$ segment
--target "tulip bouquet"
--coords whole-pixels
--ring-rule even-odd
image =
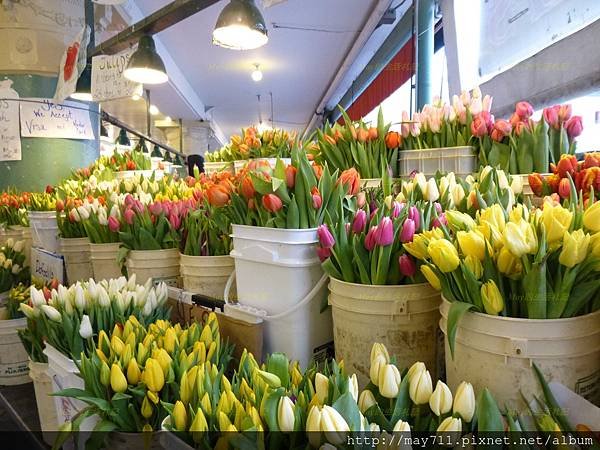
[[[343,221],[321,225],[318,229],[319,243],[317,251],[323,263],[323,268],[331,277],[348,282],[375,285],[392,285],[424,282],[419,272],[414,258],[407,254],[403,247],[403,243],[412,242],[415,233],[428,231],[447,223],[439,203],[427,202],[420,202],[413,204],[394,201],[390,195],[382,204],[367,205],[356,211],[350,224],[346,225]],[[435,232],[441,234],[441,229]]]
[[[389,131],[390,124],[384,124],[382,109],[379,110],[377,126],[368,127],[361,121],[353,123],[343,109],[342,110],[345,125],[335,124],[332,128],[328,123],[323,130],[318,130],[317,139],[318,152],[317,160],[321,160],[327,164],[330,169],[346,170],[352,168],[357,169],[363,178],[382,178],[384,173],[391,171],[393,177],[397,170],[398,149],[402,140],[400,134],[394,131]]]
[[[23,253],[24,241],[15,241],[10,237],[0,249],[0,293],[4,293],[20,283],[24,283],[28,282],[30,275],[29,268],[24,266],[25,262],[25,254]]]
[[[61,200],[56,200],[56,215],[60,238],[82,238],[87,237],[84,221],[89,218],[89,211],[84,205],[83,201],[79,199],[67,198],[65,202]]]
[[[480,168],[479,173],[474,176],[467,176],[464,180],[456,177],[452,172],[445,175],[438,175],[427,180],[423,173],[417,173],[412,176],[409,181],[402,181],[401,191],[396,200],[403,201],[428,201],[439,202],[444,210],[453,209],[468,213],[474,217],[477,210],[484,209],[489,205],[499,203],[506,209],[510,209],[518,195],[522,193],[522,185],[520,177],[507,176],[504,171],[487,166]]]
[[[119,242],[119,232],[121,229],[121,220],[122,220],[120,208],[117,204],[110,201],[99,201],[104,197],[100,197],[89,204],[88,217],[83,222],[86,233],[92,244],[102,244]]]
[[[51,291],[49,298],[36,288],[31,287],[31,304],[24,303],[20,305],[21,311],[39,327],[46,342],[68,357],[77,359],[86,346],[86,342],[102,330],[110,330],[117,324],[123,324],[128,317],[133,315],[144,324],[168,317],[170,312],[167,306],[167,290],[164,283],[152,288],[150,281],[144,286],[136,286],[134,276],[127,281],[124,277],[117,279],[95,283],[92,279],[88,282],[75,284],[68,288],[61,285]]]
[[[242,135],[233,135],[229,143],[218,151],[204,154],[207,162],[231,162],[237,160],[242,160],[258,158],[289,158],[291,154],[291,148],[296,139],[296,135],[280,129],[266,130],[261,133],[254,127],[250,127],[242,130]]]
[[[22,283],[20,283],[8,291],[8,296],[6,300],[5,308],[4,308],[0,307],[0,312],[5,309],[4,314],[1,314],[0,319],[7,320],[22,318],[23,314],[20,309],[20,304],[28,301],[30,296],[29,291],[30,287]]]
[[[90,169],[93,172],[101,167],[107,168],[113,171],[149,170],[151,169],[151,163],[150,158],[143,153],[138,151],[131,152],[127,151],[122,153],[114,152],[112,156],[103,156],[98,159]]]
[[[128,250],[155,250],[177,248],[178,244],[178,231],[189,210],[194,204],[193,200],[176,202],[166,201],[156,201],[146,206],[139,200],[128,194],[125,198],[121,213],[123,220],[119,234],[120,240]]]
[[[48,212],[56,210],[56,197],[55,193],[54,188],[48,186],[45,192],[39,193],[30,193],[28,197],[28,201],[26,205],[28,211],[44,211]]]
[[[472,385],[464,381],[458,386],[454,394],[444,382],[438,380],[434,387],[430,373],[422,362],[417,362],[401,374],[388,353],[384,345],[375,342],[371,351],[370,382],[360,395],[358,403],[361,412],[371,424],[371,430],[386,435],[389,443],[390,437],[387,433],[401,433],[401,440],[411,438],[411,432],[422,432],[437,433],[439,441],[449,446],[457,445],[462,435],[468,433],[504,432],[503,418],[495,400],[487,389],[483,390],[476,399]],[[401,448],[411,448],[409,445]]]
[[[24,193],[19,195],[15,192],[5,192],[0,195],[0,228],[15,226],[27,226],[28,222],[27,221],[25,205],[29,202],[29,193]]]
[[[581,196],[586,204],[592,196],[592,202],[600,191],[600,153],[587,153],[584,157],[583,161],[578,162],[574,155],[562,155],[557,164],[551,164],[552,175],[544,176],[537,173],[529,174],[529,184],[534,194],[539,197],[555,194],[563,201],[571,201],[573,188],[577,197]]]
[[[82,420],[96,413],[101,419],[97,426],[98,431],[144,432],[161,430],[161,424],[170,411],[175,417],[174,426],[181,425],[181,401],[174,403],[181,398],[188,403],[202,401],[194,395],[199,390],[218,386],[230,359],[232,348],[228,343],[222,342],[216,315],[212,312],[203,327],[196,322],[185,328],[160,320],[145,327],[133,316],[129,317],[122,327],[115,327],[110,337],[102,330],[92,351],[81,354],[80,368],[85,389],[66,388],[53,395],[78,399],[90,405],[73,418],[72,429],[77,430]],[[104,439],[105,435],[100,434],[91,439]]]
[[[231,201],[233,216],[232,223],[275,228],[300,229],[313,228],[323,223],[327,214],[332,218],[337,217],[344,196],[357,194],[359,187],[359,176],[355,169],[344,171],[336,181],[337,172],[331,174],[328,168],[311,166],[305,153],[296,147],[292,154],[292,164],[287,166],[279,159],[274,169],[263,166],[260,171],[243,171],[239,176],[237,193],[233,194]]]
[[[444,237],[422,234],[415,236],[413,242],[404,245],[406,250],[415,257],[424,261],[421,270],[433,286],[442,291],[445,298],[452,303],[448,326],[451,349],[458,320],[469,309],[487,314],[536,319],[548,319],[571,317],[591,312],[600,308],[600,302],[596,294],[600,287],[600,245],[600,203],[595,203],[584,211],[581,205],[568,208],[546,202],[542,210],[532,209],[519,204],[507,213],[498,203],[478,212],[475,219],[456,211],[447,211],[446,216],[451,234]]]
[[[191,256],[219,256],[228,255],[232,249],[231,230],[231,216],[229,206],[217,207],[212,207],[206,199],[201,206],[191,211],[184,219],[182,230],[183,254]]]
[[[421,111],[413,114],[412,121],[405,110],[402,114],[402,123],[401,127],[402,141],[402,150],[417,150],[472,145],[473,123],[486,122],[492,120],[490,114],[492,99],[489,95],[483,97],[479,88],[475,88],[471,93],[463,91],[460,96],[454,95],[452,101],[452,105],[442,103],[440,99],[435,99],[432,105],[425,105]]]
[[[558,163],[562,154],[575,154],[575,138],[580,135],[583,129],[580,116],[571,116],[571,105],[557,105],[544,110],[542,118],[538,122],[532,121],[533,108],[528,102],[522,101],[516,104],[515,111],[509,120],[500,119],[493,122],[493,116],[488,122],[476,121],[472,122],[472,134],[480,140],[480,161],[485,164],[500,168],[512,174],[528,174],[535,171],[543,173],[548,171],[550,163]]]

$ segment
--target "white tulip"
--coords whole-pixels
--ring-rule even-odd
[[[120,219],[120,211],[117,205],[115,204],[113,204],[110,211],[109,216],[115,218]]]
[[[105,289],[101,286],[97,286],[98,292],[98,298],[97,300],[99,305],[104,308],[109,308],[111,303],[108,294]]]
[[[468,423],[471,422],[475,412],[475,406],[476,402],[473,387],[470,383],[463,381],[458,387],[455,394],[453,409],[453,413],[460,415],[463,420]]]
[[[14,243],[13,249],[15,252],[20,253],[23,251],[25,243],[23,240],[20,240]]]
[[[422,362],[418,361],[413,364],[409,369],[406,375],[406,376],[409,380],[410,381],[413,377],[414,376],[420,372],[426,370],[426,365]]]
[[[370,361],[373,362],[377,355],[383,355],[384,359],[385,359],[386,363],[388,363],[390,359],[387,349],[384,344],[378,343],[374,343],[371,349],[370,357]]]
[[[406,432],[410,433],[411,431],[410,424],[407,422],[400,420],[398,420],[394,426],[393,428],[393,432],[397,432],[406,433]]]
[[[324,375],[320,373],[316,373],[315,378],[315,394],[320,405],[324,404],[328,397],[329,383],[329,379]]]
[[[348,382],[349,386],[349,391],[351,394],[355,402],[358,400],[358,384],[356,374],[354,374],[349,378]]]
[[[377,403],[375,398],[373,394],[370,390],[365,390],[361,392],[358,402],[358,405],[360,410],[363,414],[370,408]]]
[[[99,224],[103,226],[107,226],[108,224],[108,219],[107,214],[105,209],[102,208],[98,210],[97,216]]]
[[[502,189],[507,189],[510,187],[509,184],[507,177],[504,171],[502,170],[497,170],[498,182],[499,187]]]
[[[418,185],[423,196],[425,195],[427,187],[427,180],[424,174],[420,172],[416,173],[412,181]]]
[[[428,403],[430,398],[432,394],[432,381],[430,373],[426,370],[422,370],[417,374],[413,376],[410,380],[409,390],[409,394],[411,399],[416,405],[420,405]]]
[[[308,436],[309,441],[312,447],[318,447],[321,441],[321,409],[317,406],[313,406],[310,410],[307,417],[306,424],[306,429]]]
[[[84,311],[86,307],[86,303],[84,293],[83,287],[79,284],[77,284],[75,288],[75,295],[74,297],[75,305],[79,311]]]
[[[383,354],[376,355],[374,360],[371,361],[370,370],[370,380],[374,385],[378,386],[379,380],[379,373],[382,367],[384,367],[388,362]]]
[[[462,433],[462,428],[461,419],[450,416],[443,420],[439,426],[436,432],[445,433]]]
[[[46,304],[46,301],[42,291],[37,289],[33,286],[32,286],[30,290],[31,300],[33,306],[35,307],[39,307]]]
[[[481,90],[480,90],[479,86],[475,86],[477,87],[474,87],[471,93],[472,98],[479,98],[479,100],[482,96]]]
[[[33,308],[27,304],[25,303],[20,303],[19,308],[22,313],[29,319],[34,319],[38,317],[40,312],[38,308]]]
[[[401,380],[400,372],[395,365],[391,364],[386,364],[379,369],[378,380],[378,385],[380,393],[383,397],[392,399],[397,397],[399,391],[399,387]]]
[[[425,195],[425,199],[431,202],[434,202],[438,200],[440,196],[437,185],[436,181],[434,178],[430,178],[427,183],[426,191]]]
[[[493,99],[494,98],[489,95],[485,95],[483,99],[482,104],[483,111],[485,111],[490,112],[491,110]]]
[[[45,305],[41,305],[41,309],[49,320],[60,323],[62,321],[62,317],[60,313],[57,309],[52,306],[44,304]]]
[[[82,338],[84,339],[88,339],[92,337],[93,335],[93,331],[91,323],[88,315],[83,315],[79,329],[79,333]]]
[[[455,205],[459,205],[464,198],[465,197],[465,193],[464,189],[461,184],[456,184],[453,189],[452,192],[452,200],[454,204]]]
[[[18,264],[14,264],[11,270],[12,274],[17,275],[21,270],[21,266]]]
[[[517,195],[521,194],[523,190],[523,186],[521,177],[517,175],[516,175],[512,177],[511,185],[511,189],[515,195]]]
[[[321,431],[323,431],[327,440],[334,445],[340,445],[346,442],[346,437],[350,430],[348,424],[340,413],[332,407],[325,405],[321,412]]]
[[[452,393],[446,384],[438,380],[436,386],[436,387],[429,400],[429,405],[433,413],[438,417],[446,414],[451,411],[453,402]]]
[[[14,246],[14,239],[12,238],[8,238],[5,243],[5,246],[9,249],[13,248]]]
[[[295,418],[294,409],[294,405],[290,398],[286,396],[284,396],[279,399],[277,414],[277,422],[279,429],[283,432],[290,432],[294,431]]]
[[[381,431],[379,425],[375,424],[377,423],[372,423],[370,424],[369,425],[369,431],[372,433],[378,433]]]

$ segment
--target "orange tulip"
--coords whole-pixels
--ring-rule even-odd
[[[357,132],[357,140],[362,143],[366,142],[369,137],[369,131],[363,128],[359,128]]]
[[[338,140],[343,140],[343,136],[341,132],[337,127],[334,131],[334,132],[333,136],[336,142],[340,141]]]
[[[368,139],[372,141],[378,139],[378,129],[375,127],[370,127],[368,131]]]
[[[313,164],[313,169],[315,176],[319,181],[323,173],[323,168],[321,165],[317,164]]]
[[[295,182],[297,170],[295,166],[288,165],[285,170],[286,180],[286,184],[289,189],[293,189],[295,185]]]
[[[213,206],[218,207],[222,207],[228,203],[230,198],[230,194],[226,187],[222,185],[214,185],[209,187],[207,191],[207,196],[209,203]]]
[[[248,174],[242,180],[240,189],[243,196],[247,199],[253,198],[256,192],[251,178]]]
[[[355,168],[351,168],[346,170],[342,172],[337,182],[345,186],[347,194],[350,195],[355,195],[359,192],[360,186],[360,176]]]
[[[388,132],[385,139],[387,149],[391,149],[397,148],[400,146],[401,142],[401,135],[397,132],[393,131],[389,131],[391,132]]]
[[[528,176],[529,185],[533,192],[538,197],[542,195],[543,187],[543,180],[540,174],[538,173],[533,173]]]
[[[335,145],[337,144],[336,140],[332,136],[325,134],[324,137],[325,141],[329,143],[331,145]]]

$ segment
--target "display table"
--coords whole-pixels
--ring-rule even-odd
[[[0,434],[3,448],[21,448],[46,450],[51,448],[43,442],[38,415],[34,390],[32,382],[21,385],[0,387],[0,409],[4,409],[19,429],[10,431],[0,430]]]

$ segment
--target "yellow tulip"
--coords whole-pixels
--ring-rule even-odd
[[[104,330],[100,330],[99,334],[98,335],[98,349],[105,355],[109,353],[111,348],[110,344],[110,340],[109,340],[107,335]]]
[[[137,363],[135,359],[131,358],[127,367],[127,379],[130,385],[137,385],[140,379],[141,373],[141,372]]]
[[[105,361],[102,361],[101,365],[100,376],[100,381],[103,386],[108,387],[110,383],[110,369]]]
[[[111,338],[111,348],[114,353],[119,356],[120,356],[123,351],[124,347],[125,344],[123,342],[118,336],[113,334]]]
[[[178,400],[174,406],[172,415],[173,419],[173,423],[175,430],[180,431],[186,431],[187,419],[187,414],[186,409],[183,403]]]
[[[550,247],[562,239],[565,231],[569,230],[573,216],[572,212],[559,205],[555,206],[551,206],[550,204],[546,204],[543,209],[542,214],[542,222],[544,226],[546,234],[546,239]]]
[[[228,417],[223,411],[219,411],[217,416],[218,418],[219,429],[222,430],[227,430],[231,424],[231,422]]]
[[[164,372],[160,365],[158,361],[152,358],[148,358],[146,362],[143,379],[144,382],[150,391],[155,392],[159,392],[163,388],[165,380]]]
[[[479,222],[486,222],[496,228],[499,232],[503,232],[506,222],[503,208],[499,204],[495,204],[481,211],[478,211],[477,215]]]
[[[583,224],[585,228],[595,233],[600,232],[600,202],[596,201],[589,207],[584,211],[583,218]]]
[[[113,363],[111,367],[110,374],[110,384],[113,391],[120,393],[124,393],[128,387],[127,380],[121,369],[118,365]]]
[[[112,332],[112,336],[115,337],[115,336],[119,338],[120,340],[122,337],[122,331],[119,324],[115,324],[115,325]]]
[[[181,376],[181,379],[179,389],[179,397],[186,406],[189,402],[192,395],[192,385],[189,384],[188,372],[184,371]]]
[[[469,255],[464,260],[464,265],[468,268],[475,278],[477,280],[481,279],[483,275],[483,267],[481,261],[477,258],[473,256]]]
[[[559,256],[559,262],[565,266],[571,268],[580,263],[587,257],[590,240],[590,235],[585,233],[581,228],[572,233],[566,232],[564,233],[562,250]]]
[[[137,348],[136,360],[138,364],[139,365],[143,366],[145,364],[148,354],[148,349],[142,343],[138,343]]]
[[[212,406],[208,392],[205,392],[200,402],[202,409],[209,416],[212,412]]]
[[[100,360],[106,363],[108,362],[108,360],[106,356],[102,350],[98,348],[97,347],[96,352],[97,356],[101,359]]]
[[[449,210],[444,212],[450,228],[454,231],[462,230],[467,231],[471,229],[475,226],[475,222],[472,217],[467,214],[454,210]]]
[[[600,232],[591,235],[590,240],[591,254],[596,258],[600,258]]]
[[[519,258],[527,254],[534,254],[537,250],[537,237],[533,229],[531,224],[523,220],[516,223],[512,222],[507,223],[503,235],[503,244],[515,257]]]
[[[168,328],[165,333],[163,341],[163,348],[170,354],[174,352],[176,344],[177,344],[177,337],[174,329],[172,328]]]
[[[152,416],[153,412],[152,402],[151,402],[147,396],[145,396],[141,407],[141,413],[144,418],[148,419]]]
[[[514,277],[516,275],[520,275],[522,271],[522,265],[520,259],[518,259],[505,247],[503,247],[498,254],[496,263],[498,268],[501,273],[510,277]]]
[[[208,429],[208,425],[205,417],[201,409],[199,407],[195,415],[194,419],[191,424],[189,430],[192,434],[192,439],[193,437],[194,442],[198,443],[202,442],[205,436],[204,434]]]
[[[441,272],[448,273],[454,271],[458,266],[460,261],[458,255],[458,253],[454,245],[449,241],[445,239],[438,239],[430,242],[427,249],[429,255],[434,263]]]
[[[421,265],[420,269],[422,273],[433,288],[439,291],[441,290],[441,285],[440,281],[437,276],[433,271],[428,265]]]
[[[518,204],[514,206],[514,207],[509,213],[509,221],[512,222],[516,223],[521,221],[522,220],[528,221],[529,219],[529,209],[525,208],[523,204]]]
[[[209,346],[211,344],[212,340],[212,332],[210,326],[206,324],[203,329],[200,337],[200,341],[202,341],[205,345]]]
[[[502,234],[494,225],[487,221],[483,220],[474,229],[481,233],[487,241],[491,244],[494,249],[498,249],[503,246],[502,239]]]
[[[158,396],[155,392],[149,391],[147,391],[146,394],[147,398],[153,403],[156,405],[157,405],[159,401],[159,397]]]
[[[172,358],[169,355],[165,350],[166,349],[155,349],[152,356],[159,364],[162,369],[165,376],[168,374],[170,366],[172,362]]]
[[[418,259],[423,260],[427,258],[427,249],[428,241],[422,234],[418,234],[413,236],[413,241],[408,243],[403,244],[403,246],[406,250],[409,253],[413,256]]]
[[[215,354],[217,347],[217,343],[218,342],[214,341],[210,343],[208,350],[206,354],[206,359],[207,361],[211,361],[214,354]]]
[[[123,367],[127,367],[129,364],[129,362],[132,358],[132,349],[131,345],[127,344],[125,344],[123,348],[123,350],[120,357],[120,361]]]
[[[486,242],[482,233],[473,229],[472,231],[458,231],[457,238],[462,253],[466,256],[471,256],[476,258],[481,261],[484,260],[486,253]]]
[[[504,308],[504,301],[502,296],[496,284],[492,279],[481,286],[481,295],[484,308],[487,314],[492,315],[498,315]]]

